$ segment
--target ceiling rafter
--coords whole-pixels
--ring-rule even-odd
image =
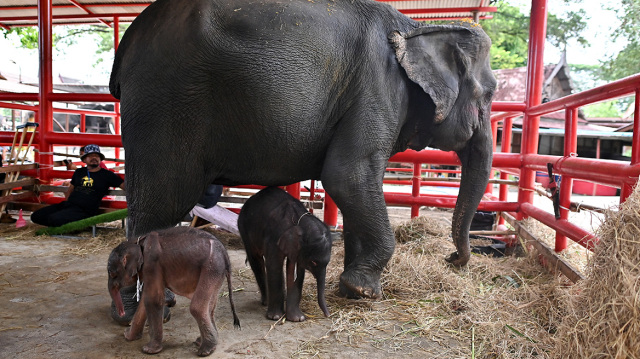
[[[81,9],[87,13],[88,14],[95,15],[92,11],[87,8],[86,6],[79,3],[75,0],[67,0],[75,6]],[[105,21],[99,18],[97,18],[98,21],[105,25],[109,27],[111,27],[111,25]]]

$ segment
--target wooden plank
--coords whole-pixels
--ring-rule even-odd
[[[30,191],[24,191],[26,192],[22,192],[8,195],[0,197],[0,204],[9,203],[9,202],[18,201],[22,199],[30,198],[35,197],[35,193]]]
[[[36,169],[38,168],[38,164],[29,164],[25,165],[10,165],[2,167],[0,167],[0,173],[20,172],[25,170]]]
[[[550,271],[555,272],[559,271],[574,283],[575,283],[586,278],[566,260],[556,255],[553,249],[543,242],[538,239],[522,225],[512,216],[503,212],[502,215],[515,229],[520,237],[524,238],[525,242],[525,245],[532,245],[544,258],[547,263],[543,263]]]
[[[36,179],[34,178],[26,178],[24,179],[12,182],[0,184],[0,190],[6,190],[15,188],[19,187],[35,185],[36,183]]]

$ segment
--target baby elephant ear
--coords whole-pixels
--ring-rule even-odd
[[[460,49],[457,45],[457,39],[461,38],[461,31],[469,33],[466,28],[450,26],[427,26],[402,34],[396,31],[392,32],[389,36],[389,40],[393,47],[398,61],[405,71],[409,79],[420,86],[431,98],[436,107],[434,120],[436,124],[442,122],[446,118],[458,97],[461,68],[460,67]]]
[[[290,260],[296,262],[298,254],[301,248],[302,233],[302,229],[298,226],[294,226],[289,229],[282,234],[278,240],[277,245],[281,252]]]

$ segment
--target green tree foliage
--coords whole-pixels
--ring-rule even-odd
[[[38,27],[16,27],[9,30],[2,29],[3,36],[6,38],[13,33],[17,35],[20,40],[22,47],[29,49],[38,49]],[[53,37],[54,47],[57,38],[54,33]]]
[[[510,5],[508,0],[498,0],[495,4],[498,8],[498,12],[493,14],[493,19],[481,20],[482,26],[492,40],[491,57],[492,69],[504,69],[525,66],[528,54],[529,23],[530,23],[529,13],[523,14],[518,7]],[[569,11],[562,15],[548,14],[547,23],[547,39],[553,45],[563,49],[569,39],[575,39],[582,44],[587,45],[588,41],[581,36],[581,32],[586,28],[586,15],[583,9],[576,11]],[[565,2],[576,2],[581,0],[565,0]]]
[[[582,107],[583,112],[587,118],[617,118],[621,116],[620,107],[624,105],[618,100],[614,100],[610,101],[602,102]]]
[[[71,46],[76,43],[77,38],[81,36],[91,36],[99,43],[99,47],[96,53],[101,54],[113,51],[113,29],[105,26],[95,25],[80,25],[76,26],[54,26],[52,38],[54,47],[58,47],[58,50],[66,46]],[[16,27],[9,30],[2,29],[2,33],[6,37],[13,33],[19,37],[22,47],[29,49],[38,49],[38,27]],[[120,39],[129,25],[129,24],[120,24]]]
[[[615,80],[635,74],[640,72],[640,22],[637,21],[640,17],[640,0],[621,0],[621,6],[616,10],[618,18],[621,20],[621,25],[614,33],[615,40],[627,40],[627,46],[621,51],[607,61],[603,62],[602,73],[603,78],[610,81]]]
[[[529,30],[529,18],[521,13],[520,9],[510,5],[505,0],[501,0],[497,2],[498,12],[493,14],[493,19],[481,20],[480,24],[492,40],[491,57],[491,65],[493,69],[500,69],[520,67],[525,66],[527,57],[528,47],[527,43]]]

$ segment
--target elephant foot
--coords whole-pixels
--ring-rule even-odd
[[[341,282],[339,284],[339,293],[338,291],[339,296],[349,299],[362,299],[362,297],[354,292],[350,290]]]
[[[202,338],[200,335],[194,342],[194,343],[198,348],[198,355],[201,356],[207,356],[211,354],[216,350],[217,344],[215,344],[215,341],[209,341],[209,343],[205,342],[203,344]]]
[[[268,319],[274,320],[276,321],[280,319],[284,316],[284,312],[281,310],[268,310],[266,315]]]
[[[129,328],[125,329],[124,336],[127,341],[132,341],[140,339],[142,336],[142,332],[134,332],[130,326]]]
[[[207,356],[208,356],[214,352],[216,348],[215,344],[214,346],[213,346],[206,348],[200,347],[197,354],[202,357]]]
[[[375,273],[371,271],[367,273],[357,269],[348,269],[340,275],[340,288],[341,294],[350,298],[357,297],[361,297],[373,299],[378,299],[382,297],[382,292],[380,282],[380,273]]]
[[[156,354],[160,352],[163,348],[161,343],[152,342],[148,342],[142,349],[144,353],[149,354]]]
[[[295,308],[297,309],[292,309],[291,311],[287,310],[287,312],[286,317],[287,321],[297,322],[301,322],[306,320],[306,318],[302,312],[299,308]]]
[[[444,259],[448,262],[457,267],[461,267],[465,266],[468,262],[470,258],[470,254],[468,253],[465,255],[461,256],[460,257],[459,252],[453,252],[446,258]]]

